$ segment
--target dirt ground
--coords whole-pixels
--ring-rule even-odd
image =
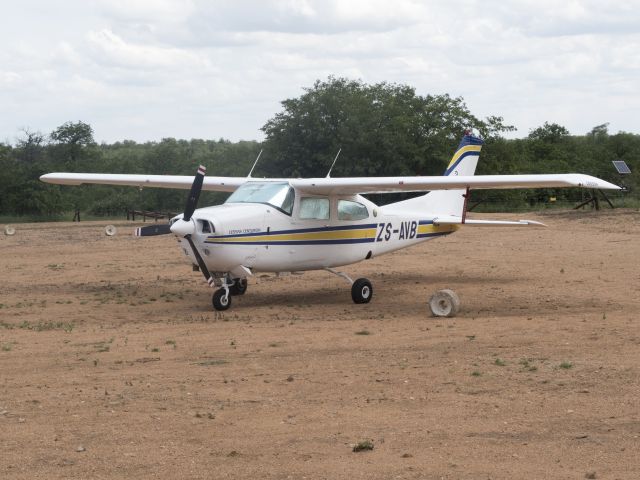
[[[640,479],[640,212],[619,210],[521,215],[547,223],[549,228],[466,228],[456,234],[343,269],[354,277],[370,277],[376,290],[371,304],[353,305],[346,281],[320,271],[281,278],[252,278],[246,296],[234,298],[234,307],[223,315],[211,311],[211,292],[197,272],[192,272],[172,237],[132,238],[133,223],[118,223],[118,236],[104,236],[104,222],[17,225],[17,235],[0,237],[0,479],[77,478],[301,479],[486,478]],[[440,288],[454,288],[463,302],[457,319],[430,318],[425,300]],[[353,452],[353,446],[368,439],[374,450]]]

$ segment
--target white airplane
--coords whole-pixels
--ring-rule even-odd
[[[372,284],[366,277],[353,280],[334,268],[355,263],[454,232],[462,226],[519,226],[544,224],[528,220],[513,221],[468,219],[466,215],[468,194],[471,189],[491,189],[579,187],[602,189],[620,189],[616,185],[584,174],[494,175],[474,176],[483,141],[466,131],[443,176],[330,178],[288,179],[259,179],[248,177],[205,177],[205,167],[200,166],[195,177],[183,176],[74,173],[50,173],[40,177],[43,182],[76,186],[82,183],[187,189],[191,188],[184,213],[173,218],[168,225],[153,225],[136,229],[136,236],[172,234],[177,237],[184,253],[203,274],[209,285],[219,287],[213,294],[212,303],[216,310],[228,310],[233,295],[243,295],[247,288],[247,278],[258,272],[274,272],[279,273],[322,269],[343,277],[351,283],[351,295],[355,303],[369,303],[373,294]],[[423,196],[379,206],[360,195],[369,193],[426,192]],[[200,191],[204,190],[233,192],[224,204],[196,209]]]

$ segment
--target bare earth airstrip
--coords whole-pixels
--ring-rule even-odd
[[[522,478],[625,479],[640,478],[640,213],[627,210],[595,212],[560,212],[492,218],[530,218],[548,223],[549,228],[467,228],[451,236],[345,268],[354,277],[367,276],[376,290],[371,304],[353,305],[347,282],[323,272],[250,280],[247,295],[235,298],[231,311],[216,315],[210,304],[211,291],[185,260],[172,237],[132,238],[133,223],[117,222],[118,236],[104,236],[104,222],[19,224],[15,236],[0,235],[0,479],[111,478],[267,479]],[[462,313],[455,319],[430,318],[425,302],[434,289],[453,288],[462,300]],[[353,452],[353,446],[368,439],[374,450]]]

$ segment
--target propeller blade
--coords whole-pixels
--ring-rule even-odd
[[[134,236],[138,237],[151,236],[163,235],[172,233],[170,229],[170,224],[160,224],[158,225],[152,225],[141,227],[136,228],[134,232]]]
[[[206,171],[206,167],[200,165],[197,172],[193,182],[191,188],[183,216],[183,220],[187,222],[190,221],[191,217],[197,206],[198,201],[202,187],[204,178]]]
[[[215,285],[214,280],[209,271],[204,261],[194,243],[192,239],[190,233],[184,237],[189,243],[200,268],[200,269],[204,276],[208,284],[212,287]]]

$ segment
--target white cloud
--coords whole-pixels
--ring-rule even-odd
[[[0,71],[0,87],[9,89],[10,88],[14,88],[18,86],[21,79],[21,77],[18,73],[10,71],[6,72]]]
[[[194,137],[261,138],[260,127],[280,109],[279,101],[299,95],[317,79],[332,75],[359,78],[367,82],[389,81],[413,85],[419,94],[447,93],[464,97],[475,115],[499,114],[518,127],[520,136],[547,120],[562,123],[575,133],[584,133],[594,125],[609,121],[613,130],[639,131],[637,81],[640,75],[640,34],[637,29],[637,1],[604,4],[591,0],[519,0],[514,2],[467,0],[434,1],[402,0],[131,0],[70,1],[56,6],[43,0],[27,0],[7,5],[0,33],[0,101],[6,114],[0,120],[0,139],[12,136],[19,125],[47,131],[72,118],[91,122],[100,140],[157,139],[163,136]],[[65,19],[63,24],[50,21],[53,15]]]
[[[88,32],[87,38],[89,45],[95,49],[94,61],[111,65],[135,69],[151,69],[196,67],[200,68],[208,66],[206,59],[196,53],[184,49],[150,45],[144,45],[128,42],[108,29],[97,31]]]
[[[178,23],[186,20],[197,12],[194,2],[187,0],[100,0],[96,3],[101,12],[108,17],[111,17],[127,23],[131,22],[138,23]]]

